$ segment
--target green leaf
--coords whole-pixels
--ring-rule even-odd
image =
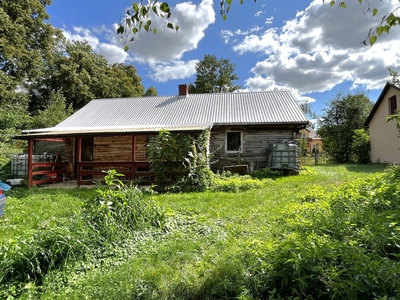
[[[176,24],[175,27],[176,32],[178,32],[179,28],[178,24],[177,26]]]
[[[117,29],[117,34],[121,34],[124,33],[124,28],[122,25],[118,27],[120,28]]]
[[[244,1],[242,0],[240,0],[240,4],[242,5]]]
[[[143,21],[140,21],[139,24],[139,32],[141,30],[143,23]]]
[[[174,29],[174,28],[173,24],[169,22],[168,24],[167,22],[167,28]]]
[[[392,12],[387,18],[386,21],[390,28],[391,27],[394,25],[395,25],[394,22],[396,18],[395,17],[393,14]]]
[[[164,2],[160,4],[160,10],[165,13],[169,13],[170,11],[170,9],[168,3]]]
[[[376,8],[374,8],[372,14],[372,16],[374,16],[378,13],[378,9]]]
[[[232,4],[232,0],[226,0],[226,3],[230,6]]]
[[[155,34],[157,33],[157,29],[155,27],[153,30],[154,35]]]
[[[225,21],[227,17],[226,14],[223,14],[222,17],[224,21]]]
[[[369,38],[370,46],[371,46],[377,41],[377,37],[374,35]]]
[[[152,8],[153,12],[159,17],[158,9],[157,6],[154,5]]]
[[[357,1],[361,4],[363,0],[359,0]]]
[[[133,9],[135,14],[137,14],[139,9],[139,7],[137,3],[133,3]]]
[[[147,10],[145,6],[142,6],[140,9],[140,13],[143,17],[144,16],[147,14]]]
[[[383,31],[383,26],[378,26],[376,29],[376,31],[379,37],[382,33]]]
[[[330,2],[330,7],[333,7],[335,5],[335,1],[333,0]]]
[[[151,23],[151,20],[148,20],[145,25],[144,28],[146,31],[147,33],[149,31]]]
[[[340,2],[339,5],[340,7],[345,8],[346,8],[345,2]]]
[[[135,34],[139,31],[137,27],[133,27],[132,30],[133,34]]]
[[[127,44],[126,46],[125,44],[124,49],[125,52],[129,50],[129,46]]]
[[[391,28],[387,25],[386,24],[383,28],[383,31],[387,33],[388,34],[390,29]]]

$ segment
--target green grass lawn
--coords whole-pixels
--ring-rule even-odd
[[[331,193],[341,197],[343,192],[336,191],[341,185],[364,180],[371,175],[383,172],[385,165],[352,165],[321,165],[309,167],[297,176],[280,177],[260,188],[243,192],[231,193],[215,192],[168,194],[147,196],[165,211],[165,221],[161,228],[150,228],[127,233],[116,232],[122,239],[105,238],[97,251],[91,250],[89,257],[83,255],[46,273],[40,280],[2,283],[3,293],[0,297],[57,299],[252,299],[284,297],[290,299],[314,299],[320,297],[324,299],[355,299],[365,295],[350,286],[344,288],[337,278],[342,278],[344,262],[339,261],[344,252],[354,255],[352,248],[342,248],[357,238],[326,227],[322,233],[317,235],[318,230],[328,224],[333,228],[330,216],[341,217],[328,207],[333,202],[304,201],[304,197],[313,190],[322,199]],[[16,189],[8,193],[5,215],[0,220],[0,255],[19,256],[19,241],[33,241],[41,231],[56,230],[82,214],[84,200],[96,196],[96,190]],[[326,267],[328,280],[321,286],[316,285],[309,267],[319,254],[323,263],[330,262],[336,269]],[[313,293],[322,287],[336,289],[336,294],[321,292],[320,296]],[[349,219],[341,219],[343,224],[367,230]],[[291,294],[285,295],[278,289],[286,285]],[[302,257],[289,257],[298,250]],[[392,264],[388,270],[399,270]],[[91,228],[79,229],[83,231],[90,233]],[[313,255],[316,246],[319,250],[318,255]],[[400,277],[400,273],[392,274],[393,278]],[[352,206],[355,212],[359,210],[358,206]],[[374,289],[372,277],[370,290]],[[376,276],[375,280],[381,282],[381,278]],[[357,252],[360,257],[366,252]],[[278,261],[284,261],[283,265],[278,265]],[[321,272],[313,268],[312,272]],[[387,188],[395,194],[400,194]]]

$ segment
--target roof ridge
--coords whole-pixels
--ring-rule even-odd
[[[197,95],[195,96],[204,95],[210,96],[225,95],[232,95],[251,94],[272,93],[278,93],[282,92],[289,93],[291,92],[288,90],[277,90],[273,91],[243,91],[239,92],[219,93],[190,93],[184,97],[181,97],[183,99],[187,98],[192,95],[192,96]],[[114,98],[116,97],[110,98],[96,98],[91,100],[91,101],[108,100],[116,100],[131,99],[148,98],[146,99],[157,98],[167,98],[165,97],[174,98],[179,97],[181,96],[179,95],[158,95],[156,96],[138,96],[126,97]]]

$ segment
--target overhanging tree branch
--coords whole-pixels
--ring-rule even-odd
[[[155,35],[157,32],[157,28],[152,27],[152,18],[164,18],[167,20],[166,27],[175,31],[178,32],[180,26],[171,22],[170,18],[172,14],[169,4],[166,2],[160,2],[157,0],[149,0],[147,4],[143,4],[143,0],[139,3],[133,3],[132,8],[128,9],[125,16],[119,24],[117,30],[117,34],[119,34],[121,42],[124,46],[125,51],[129,50],[128,43],[134,41],[135,35],[143,29],[147,32],[152,31]],[[369,44],[371,47],[384,32],[388,34],[391,28],[400,24],[400,19],[397,15],[400,5],[392,10],[390,14],[383,16],[378,26],[370,28],[366,38],[361,43],[365,45]],[[363,7],[364,14],[370,14],[372,18],[377,15],[379,11],[377,7],[374,6],[370,3],[374,0],[357,0]],[[232,0],[220,0],[220,13],[223,20],[226,20],[232,4]],[[342,8],[346,8],[346,2],[351,1],[337,1],[333,0],[329,1],[330,7],[337,6],[336,5]],[[244,0],[239,0],[240,5],[244,3]],[[326,0],[322,0],[324,4]],[[383,0],[379,1],[383,3]],[[257,0],[252,1],[257,2]]]

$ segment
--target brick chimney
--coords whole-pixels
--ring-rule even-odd
[[[188,94],[188,85],[186,84],[180,84],[179,87],[179,96],[185,96],[185,98]]]

